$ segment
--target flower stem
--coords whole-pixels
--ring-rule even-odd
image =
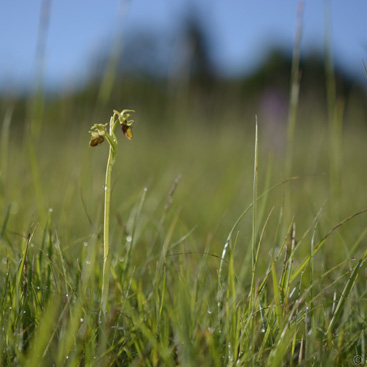
[[[132,130],[131,126],[134,121],[128,119],[130,115],[135,110],[123,110],[121,113],[115,110],[114,110],[109,123],[103,124],[94,124],[90,129],[91,139],[89,143],[90,147],[95,147],[101,145],[106,139],[109,145],[109,154],[107,164],[104,189],[105,193],[104,208],[104,222],[103,231],[104,235],[103,242],[104,249],[103,258],[102,291],[101,300],[101,308],[99,318],[100,322],[105,321],[106,317],[108,301],[109,281],[110,275],[111,257],[109,239],[110,208],[111,192],[111,182],[112,168],[116,158],[117,148],[117,139],[115,133],[116,128],[121,125],[122,131],[126,138],[130,140],[132,139]],[[109,130],[106,129],[109,124]]]
[[[104,208],[104,238],[103,242],[104,246],[103,276],[102,285],[101,308],[101,311],[104,317],[107,311],[107,305],[109,285],[110,271],[111,258],[109,242],[109,233],[110,211],[111,187],[111,180],[112,168],[115,161],[115,153],[112,146],[110,144],[109,151],[106,173],[104,189],[105,193]]]

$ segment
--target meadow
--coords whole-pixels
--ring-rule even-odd
[[[291,101],[295,118],[266,115],[262,110],[252,111],[245,100],[231,104],[231,96],[194,100],[180,96],[168,103],[169,107],[161,108],[158,94],[141,88],[153,101],[148,105],[128,97],[104,99],[95,95],[76,100],[71,97],[40,100],[38,95],[23,102],[8,100],[1,103],[1,138],[0,301],[0,366],[341,366],[366,365],[366,273],[367,196],[365,192],[367,144],[367,128],[365,111],[354,106],[352,101],[340,102]],[[103,255],[103,216],[104,178],[108,153],[107,144],[90,148],[88,131],[93,124],[107,122],[114,109],[135,108],[134,138],[128,142],[118,130],[118,152],[112,176],[110,239],[112,256],[106,319],[100,319]]]

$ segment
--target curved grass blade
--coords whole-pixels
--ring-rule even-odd
[[[327,334],[331,331],[334,326],[336,321],[340,315],[352,289],[358,274],[358,270],[361,268],[362,264],[366,261],[367,257],[367,249],[355,267],[352,274],[346,284],[339,301],[337,305],[333,316],[331,320],[327,330]]]
[[[312,254],[308,255],[302,263],[298,268],[293,274],[290,279],[290,283],[296,278],[309,262],[311,259],[321,247],[330,235],[337,229],[357,216],[367,212],[367,208],[357,212],[341,221],[328,232],[320,241],[316,246],[314,249]]]

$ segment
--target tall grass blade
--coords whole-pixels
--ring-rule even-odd
[[[367,212],[367,208],[363,210],[359,211],[341,221],[328,232],[319,242],[314,249],[312,254],[308,255],[305,259],[297,269],[292,275],[290,279],[291,283],[301,272],[307,265],[311,259],[311,256],[314,256],[322,246],[330,235],[334,233],[337,229],[351,220],[356,217],[362,214]]]
[[[121,29],[120,29],[115,39],[113,47],[111,47],[111,52],[107,61],[106,69],[101,82],[97,101],[103,105],[105,105],[110,98],[116,78],[118,73],[119,63],[121,59],[122,50],[123,42],[123,33]],[[121,26],[125,19],[129,4],[128,5],[129,1],[121,0],[118,13],[118,22]]]
[[[0,242],[4,236],[5,232],[8,222],[11,208],[11,204],[9,205],[8,205],[7,209],[5,213],[5,214],[1,228],[0,237]]]
[[[363,65],[366,76],[367,78],[367,70],[364,60],[362,60]]]
[[[273,261],[271,267],[271,268],[273,283],[273,287],[275,303],[276,317],[277,324],[279,329],[281,328],[283,323],[282,318],[281,300],[280,289],[279,291],[279,286],[276,274],[275,265]]]
[[[325,64],[326,79],[327,101],[328,115],[329,135],[330,163],[330,189],[332,197],[330,204],[334,206],[338,203],[341,191],[341,179],[342,175],[341,168],[342,140],[343,117],[344,111],[344,102],[342,101],[337,102],[336,84],[333,59],[332,54],[330,29],[331,31],[330,12],[330,5],[328,1],[324,1],[324,13],[325,21],[324,42]],[[338,212],[338,208],[334,208],[332,212]]]
[[[43,316],[36,332],[36,333],[32,339],[29,351],[24,361],[24,366],[29,367],[38,367],[47,365],[44,359],[45,357],[45,353],[49,343],[51,335],[56,328],[55,322],[59,311],[59,304],[57,299],[54,295],[49,301],[43,314]]]
[[[300,49],[302,33],[302,22],[304,7],[304,0],[299,0],[298,4],[297,17],[297,26],[293,50],[292,63],[291,75],[290,90],[290,97],[288,117],[287,138],[286,168],[285,172],[287,177],[291,177],[293,155],[294,137],[296,125],[298,106],[299,99],[300,79],[299,67],[300,59]]]
[[[257,228],[257,202],[258,170],[258,125],[257,116],[255,116],[255,135],[254,158],[253,183],[253,191],[252,222],[252,229],[251,252],[251,280],[250,301],[251,313],[254,309],[255,285],[256,260],[256,250]]]
[[[13,110],[13,105],[7,109],[4,117],[1,130],[0,147],[0,178],[0,208],[5,204],[6,193],[7,189],[8,173],[8,166],[9,148],[10,126],[12,118]]]
[[[335,323],[338,319],[341,313],[350,293],[352,289],[358,274],[358,272],[367,258],[367,249],[355,267],[352,273],[345,286],[338,303],[335,310],[332,318],[330,322],[327,330],[327,334],[331,332],[334,327]]]

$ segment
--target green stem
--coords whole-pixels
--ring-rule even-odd
[[[255,282],[256,260],[256,250],[257,228],[257,193],[258,171],[258,125],[257,116],[255,116],[255,136],[254,159],[254,166],[253,189],[253,203],[252,212],[253,210],[252,217],[252,235],[251,248],[252,254],[251,258],[252,258],[251,266],[252,272],[251,281],[250,302],[251,312],[255,311],[254,310],[255,300]]]
[[[133,123],[133,119],[128,121],[129,112],[135,112],[132,110],[123,110],[121,113],[114,110],[113,114],[110,120],[109,124],[96,124],[91,127],[91,139],[89,145],[93,147],[102,144],[105,139],[106,139],[109,145],[109,154],[107,164],[104,189],[105,193],[104,208],[104,222],[103,231],[104,235],[103,242],[104,249],[103,258],[102,288],[101,303],[101,308],[99,317],[100,323],[104,322],[106,318],[108,300],[111,258],[109,239],[110,208],[111,192],[111,184],[112,168],[116,159],[117,149],[117,139],[114,132],[119,125],[122,125],[123,132],[127,138],[131,140],[132,136],[131,124]],[[109,125],[109,130],[107,133],[107,125]]]
[[[114,148],[110,143],[107,165],[105,181],[104,189],[105,193],[104,212],[104,251],[103,274],[102,286],[101,307],[101,311],[104,317],[107,312],[107,305],[109,285],[110,271],[111,258],[109,242],[109,233],[110,211],[111,187],[111,182],[112,168],[115,161],[116,150]],[[114,137],[113,131],[115,127],[114,124],[110,124],[110,136]]]

